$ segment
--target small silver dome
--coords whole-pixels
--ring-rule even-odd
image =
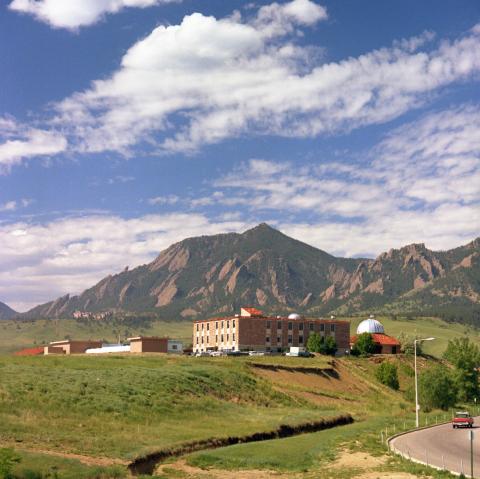
[[[383,325],[378,321],[372,318],[370,318],[363,321],[358,325],[357,330],[357,335],[360,334],[366,333],[377,334],[385,334],[385,331]]]
[[[298,320],[302,319],[302,316],[300,314],[296,313],[291,313],[288,317],[288,319],[294,320]]]

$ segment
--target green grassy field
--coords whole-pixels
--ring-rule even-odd
[[[412,385],[412,358],[396,358],[399,367],[401,389],[398,393],[380,385],[373,376],[378,365],[374,359],[350,358],[336,359],[333,365],[340,374],[339,379],[302,372],[302,368],[332,368],[332,358],[291,358],[281,357],[201,358],[155,355],[17,357],[0,354],[0,447],[13,447],[23,457],[16,470],[20,478],[84,479],[125,477],[125,466],[85,465],[74,459],[76,454],[124,464],[134,457],[194,440],[248,434],[276,429],[280,424],[295,424],[350,412],[355,418],[355,424],[290,438],[234,446],[196,453],[186,457],[187,463],[194,467],[232,470],[272,470],[321,478],[334,477],[354,477],[354,472],[334,473],[330,470],[332,459],[345,449],[369,450],[375,454],[385,453],[380,441],[380,431],[394,426],[399,430],[413,425],[414,409],[403,393]],[[64,322],[0,323],[0,347],[5,351],[63,337],[112,339],[120,327],[105,323],[84,325],[68,320]],[[388,334],[396,335],[401,332],[439,338],[425,348],[426,352],[440,356],[450,338],[467,334],[478,343],[478,332],[432,319],[416,320],[379,318],[384,324]],[[132,334],[156,334],[189,339],[190,323],[155,322],[145,331],[128,331]],[[391,458],[383,467],[390,471],[408,471],[420,475],[423,469]],[[197,477],[171,469],[169,473],[168,464],[159,477],[166,478]],[[429,414],[430,422],[444,414],[434,411]],[[57,454],[71,454],[66,457],[46,456],[45,451]],[[38,471],[44,476],[28,476],[28,470]],[[420,368],[435,361],[421,359]],[[352,319],[353,330],[361,319]],[[449,477],[436,474],[429,470],[431,477]]]
[[[371,360],[349,358],[335,361],[334,365],[340,373],[340,379],[319,377],[314,374],[301,372],[302,367],[332,368],[328,358],[212,358],[170,357],[157,355],[123,356],[101,357],[80,356],[44,357],[0,357],[0,447],[15,447],[23,456],[17,471],[32,469],[48,473],[53,470],[59,479],[123,477],[126,468],[86,466],[69,457],[63,458],[41,455],[41,451],[76,454],[125,462],[140,455],[193,440],[247,434],[275,429],[281,424],[297,424],[347,412],[357,418],[354,425],[293,438],[240,445],[191,455],[187,460],[194,466],[234,469],[272,469],[282,471],[316,470],[335,455],[340,445],[351,442],[361,444],[378,438],[378,432],[395,417],[398,429],[413,422],[413,409],[399,392],[395,392],[377,383],[373,376],[377,364]],[[402,390],[411,383],[411,358],[402,360],[400,371]],[[259,369],[255,364],[290,366],[292,371]],[[180,477],[174,474],[163,477]]]

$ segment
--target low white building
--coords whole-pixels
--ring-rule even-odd
[[[168,340],[167,352],[173,354],[177,353],[178,354],[182,354],[183,352],[183,345],[182,341],[170,339],[168,339]]]
[[[130,351],[130,345],[114,344],[103,344],[102,347],[98,348],[92,348],[85,350],[86,354],[98,354],[119,353],[129,353]]]

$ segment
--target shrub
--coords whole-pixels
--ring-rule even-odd
[[[425,371],[419,377],[419,397],[420,403],[427,412],[434,408],[446,410],[455,405],[458,390],[455,382],[447,368],[439,365]]]
[[[395,390],[399,390],[399,384],[397,367],[393,364],[388,362],[383,362],[377,369],[375,374],[378,381],[387,386]]]
[[[307,342],[307,350],[311,352],[315,352],[326,355],[335,355],[337,349],[337,345],[333,337],[329,336],[326,338],[317,333],[313,333],[309,335]]]
[[[13,449],[5,448],[0,448],[0,479],[8,479],[13,478],[12,473],[13,468],[16,464],[20,462],[21,458],[17,455]]]
[[[356,356],[367,356],[375,353],[377,349],[377,345],[373,342],[373,336],[369,333],[364,333],[357,336],[357,339],[352,349],[351,353]]]

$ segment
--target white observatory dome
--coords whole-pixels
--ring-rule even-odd
[[[385,334],[385,331],[383,325],[372,317],[370,317],[359,324],[357,328],[357,335],[365,333],[378,334]]]
[[[291,313],[288,317],[288,319],[294,320],[298,320],[302,319],[302,316],[300,314],[296,313]]]

